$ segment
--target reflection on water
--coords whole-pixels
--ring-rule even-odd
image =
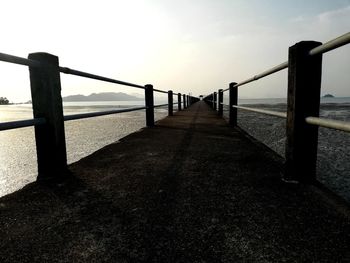
[[[145,111],[136,111],[127,113],[118,114],[65,122],[66,141],[68,162],[72,163],[117,140],[145,126]],[[34,127],[24,128],[0,132],[0,196],[10,193],[35,180],[37,175],[36,154],[34,134]],[[0,107],[0,122],[28,119],[33,118],[31,105],[10,105]],[[66,115],[85,112],[102,111],[116,108],[116,106],[110,105],[65,105],[64,114]],[[167,115],[167,110],[160,108],[155,110],[155,119],[159,120]],[[132,105],[119,105],[117,108],[122,108],[138,105],[133,103]]]
[[[0,132],[0,145],[1,149],[0,154],[0,197],[17,189],[34,180],[37,173],[36,162],[36,154],[33,128],[25,128],[21,129],[5,131]]]
[[[25,119],[29,119],[33,118],[32,108],[32,104],[23,104],[19,105],[0,105],[0,122],[5,122],[19,120]]]

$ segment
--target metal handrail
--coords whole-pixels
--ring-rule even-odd
[[[11,63],[15,64],[28,66],[33,67],[40,67],[41,65],[41,63],[37,61],[20,57],[7,54],[3,53],[0,53],[0,61]]]
[[[59,67],[59,71],[63,73],[68,74],[84,77],[97,80],[113,83],[122,85],[129,86],[137,88],[145,89],[145,87],[140,85],[135,84],[109,78],[97,75],[68,68],[69,67]]]
[[[118,80],[97,75],[73,69],[66,67],[62,67],[58,67],[59,72],[88,78],[122,85],[129,86],[137,88],[145,89],[145,86]],[[128,112],[145,109],[148,107],[138,107],[136,108],[131,108],[119,110],[106,111],[89,113],[77,114],[67,116],[63,116],[65,121],[87,118],[119,113]],[[16,121],[0,123],[0,131],[5,130],[27,127],[46,123],[46,120],[43,118],[35,118],[35,119]],[[32,67],[40,67],[44,65],[42,63],[35,60],[24,58],[3,53],[0,53],[0,61],[2,61]],[[168,91],[165,91],[157,89],[152,89],[157,92],[168,94]],[[154,105],[153,108],[162,107],[166,106],[169,104]],[[175,96],[179,94],[174,93]]]
[[[326,53],[327,52],[350,43],[350,32],[347,33],[330,41],[329,41],[311,50],[309,53],[310,56]],[[254,76],[248,79],[234,85],[234,87],[238,87],[249,83],[255,81],[259,79],[277,72],[284,69],[288,68],[288,61],[286,61],[272,68]],[[229,90],[229,88],[222,90],[225,91]]]
[[[345,34],[327,42],[313,49],[309,53],[309,55],[312,56],[325,53],[350,43],[350,32]],[[305,120],[308,124],[321,126],[327,128],[350,132],[350,123],[348,122],[327,119],[315,117],[307,117]],[[288,66],[288,60],[272,68],[241,82],[234,85],[236,87],[252,82],[269,75],[289,67]],[[259,109],[255,108],[245,107],[234,105],[232,107],[245,110],[261,113],[278,117],[286,118],[288,114],[284,113]],[[224,90],[224,92],[230,90],[228,88]]]
[[[263,72],[259,74],[258,74],[251,78],[236,84],[234,87],[242,86],[243,85],[259,79],[277,72],[282,70],[288,68],[288,61],[287,61],[278,65]]]
[[[341,121],[337,120],[328,119],[316,117],[307,117],[305,120],[308,124],[315,125],[327,128],[344,131],[346,132],[350,132],[350,122]]]
[[[244,107],[236,105],[232,105],[232,107],[239,109],[255,112],[260,113],[277,117],[283,118],[287,118],[287,113],[280,112],[267,110],[259,109],[258,108]]]
[[[161,90],[157,89],[153,89],[153,91],[157,91],[156,92],[168,94],[168,91]]]
[[[343,46],[350,43],[350,32],[349,32],[345,34],[327,42],[313,49],[309,52],[310,57],[311,56],[319,54],[322,54],[335,49],[339,47]]]
[[[277,72],[282,70],[288,68],[288,61],[286,61],[261,73],[254,76],[248,79],[234,85],[234,87],[238,87],[249,83],[255,81],[259,79]],[[228,88],[226,89],[222,90],[225,91],[229,90],[229,88]]]
[[[107,115],[122,113],[129,112],[146,109],[146,108],[144,105],[143,107],[139,107],[123,109],[106,111],[95,112],[78,114],[64,116],[64,121],[67,121],[81,119],[95,117]]]
[[[88,118],[101,116],[114,114],[130,112],[134,111],[143,110],[147,108],[148,107],[142,106],[144,107],[137,107],[124,109],[105,111],[86,113],[77,114],[69,115],[64,116],[64,121],[68,121]],[[8,130],[27,127],[38,125],[42,125],[46,123],[46,119],[44,118],[35,118],[33,119],[23,120],[7,122],[0,123],[0,131]],[[154,108],[163,107],[169,105],[167,104],[162,104],[158,105],[155,105]],[[179,104],[177,103],[172,103],[175,104]]]
[[[350,122],[348,122],[316,117],[309,117],[305,118],[306,123],[313,125],[319,126],[332,129],[339,130],[347,132],[350,132]],[[255,112],[282,118],[287,118],[287,114],[282,112],[272,111],[249,107],[245,107],[234,105],[231,106],[238,109],[240,109]]]
[[[36,125],[41,125],[46,123],[46,119],[44,118],[35,118],[33,119],[23,120],[7,122],[0,123],[0,131],[15,129],[20,128],[28,127]]]
[[[170,104],[161,104],[159,105],[154,105],[153,108],[164,107],[164,106],[168,106]]]
[[[136,84],[118,80],[101,76],[81,71],[73,69],[66,67],[59,67],[59,71],[62,73],[74,75],[88,78],[107,82],[138,88],[145,89],[145,87],[141,85]],[[41,63],[37,61],[7,54],[3,53],[0,53],[0,61],[16,64],[23,65],[31,67],[40,67]],[[155,89],[154,88],[155,91],[164,93],[168,93],[169,92],[161,90]]]

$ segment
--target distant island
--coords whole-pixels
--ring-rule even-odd
[[[322,97],[325,98],[334,98],[334,95],[330,94],[326,94]]]
[[[5,97],[0,97],[0,105],[8,105],[9,104],[9,100]]]
[[[93,93],[87,96],[83,95],[72,95],[64,97],[63,96],[63,101],[68,102],[89,101],[135,101],[144,100],[140,98],[120,92],[116,93],[112,92],[104,92],[102,93]]]

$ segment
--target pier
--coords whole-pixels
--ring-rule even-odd
[[[0,262],[297,262],[350,262],[350,205],[317,182],[316,165],[319,126],[350,133],[350,122],[319,118],[319,112],[322,70],[322,54],[350,43],[350,32],[324,44],[313,41],[302,41],[289,48],[287,61],[244,81],[228,83],[228,88],[199,97],[154,88],[151,84],[139,85],[60,66],[58,57],[47,53],[31,53],[28,59],[0,53],[0,60],[29,67],[33,111],[34,119],[0,123],[0,131],[34,126],[38,168],[37,180],[16,192],[0,198]],[[72,164],[67,165],[67,157],[64,122],[132,111],[145,111],[145,127]],[[145,106],[63,116],[60,74],[64,73],[144,90]],[[238,106],[238,87],[288,68],[287,113]],[[250,136],[237,125],[237,110],[252,111],[286,119],[286,156],[281,156]],[[168,117],[155,122],[154,110],[159,107],[168,107]],[[168,94],[168,104],[154,105],[154,92]],[[224,106],[228,113],[228,119],[223,118]],[[223,99],[228,95],[228,105]]]
[[[282,158],[260,143],[254,140],[238,128],[232,128],[205,102],[201,101],[156,123],[154,127],[145,128],[122,139],[69,166],[69,175],[61,182],[52,183],[36,182],[15,193],[0,199],[0,233],[0,262],[223,262],[237,262],[329,261],[336,262],[350,260],[350,228],[348,212],[323,190],[311,185],[289,184],[282,181],[283,167]]]

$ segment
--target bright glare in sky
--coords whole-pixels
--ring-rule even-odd
[[[168,0],[92,1],[45,1],[39,0],[27,1],[13,0],[1,2],[2,15],[0,17],[2,36],[0,52],[24,57],[33,52],[46,52],[59,56],[60,65],[71,68],[142,85],[152,83],[155,88],[196,95],[210,93],[221,88],[226,88],[230,82],[239,82],[283,62],[288,59],[288,47],[302,40],[314,40],[325,42],[348,32],[350,23],[350,0],[314,0],[310,1],[244,0],[198,0],[188,1],[182,0],[172,1]],[[324,55],[323,71],[322,94],[331,93],[337,96],[350,96],[349,83],[349,68],[350,47],[346,46]],[[0,62],[0,96],[6,96],[12,103],[30,100],[29,76],[27,67]],[[87,95],[94,92],[110,91],[142,94],[142,90],[119,86],[62,74],[62,95],[82,94]],[[267,78],[242,87],[239,91],[241,97],[259,98],[272,97],[286,97],[287,74],[283,71]]]

